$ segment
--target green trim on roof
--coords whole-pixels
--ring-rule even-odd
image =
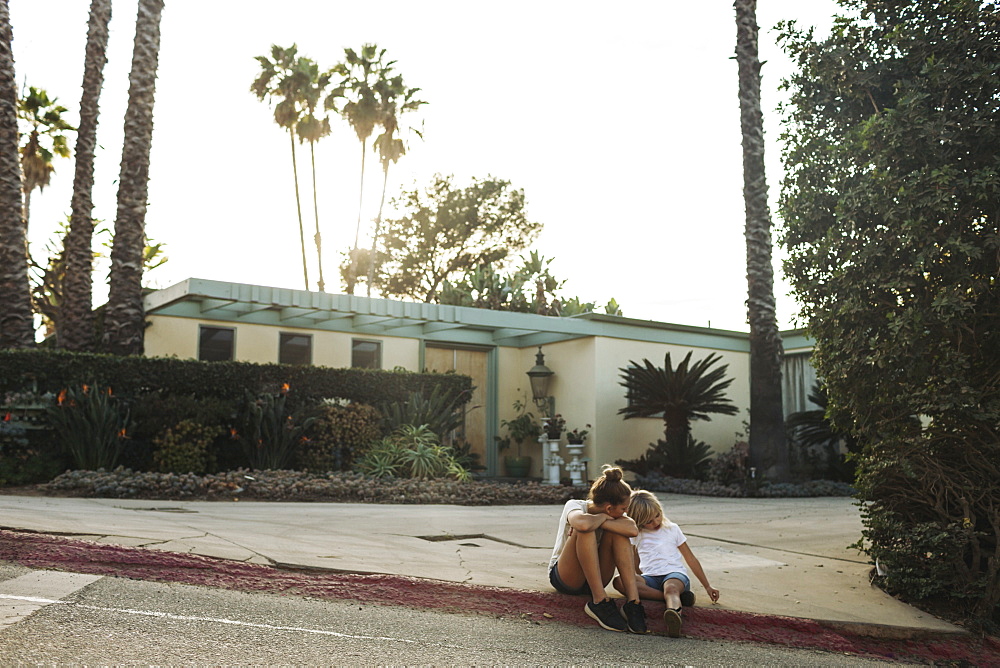
[[[159,315],[238,323],[246,323],[358,334],[392,336],[480,346],[528,347],[587,337],[603,337],[731,351],[748,352],[749,344],[747,333],[590,313],[571,317],[560,317],[433,304],[407,302],[191,278],[145,296],[146,315]],[[793,336],[797,348],[799,339]]]

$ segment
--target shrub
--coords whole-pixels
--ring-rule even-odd
[[[308,440],[302,443],[299,451],[298,462],[301,467],[315,471],[338,471],[350,469],[355,459],[364,453],[381,435],[381,413],[370,405],[359,403],[351,403],[344,406],[327,403],[316,410],[315,420],[307,431]]]
[[[205,426],[193,420],[183,420],[174,427],[166,429],[162,434],[153,440],[156,449],[153,453],[153,460],[158,470],[162,472],[185,473],[197,473],[202,474],[214,469],[215,459],[210,449],[213,440],[224,431],[219,426]]]
[[[645,454],[634,460],[617,460],[615,463],[625,469],[644,475],[653,472],[672,477],[704,480],[707,475],[711,459],[711,447],[705,443],[697,440],[688,434],[686,440],[678,441],[658,439],[655,444],[651,444]]]
[[[111,387],[101,388],[84,385],[79,389],[74,388],[61,390],[57,403],[47,409],[46,415],[57,435],[59,441],[69,454],[74,466],[81,469],[114,468],[122,451],[129,422],[129,411],[122,401],[112,395]]]
[[[744,441],[738,441],[729,452],[720,453],[710,462],[707,473],[707,479],[711,482],[722,485],[744,484],[748,477],[749,444]]]

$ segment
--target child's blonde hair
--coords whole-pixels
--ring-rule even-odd
[[[632,492],[627,512],[627,514],[636,524],[640,528],[647,523],[654,520],[658,517],[663,516],[663,510],[659,501],[655,495],[648,491],[644,490],[636,490]]]
[[[588,498],[595,506],[603,506],[607,504],[616,505],[622,504],[630,499],[631,487],[622,480],[623,472],[621,468],[605,464],[602,468],[602,474],[591,486]]]

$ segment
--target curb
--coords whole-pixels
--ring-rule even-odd
[[[98,543],[41,534],[0,529],[0,560],[32,568],[60,570],[146,580],[357,602],[363,604],[402,606],[513,619],[535,624],[560,623],[590,628],[594,625],[582,610],[586,599],[554,593],[490,587],[385,574],[365,574],[330,571],[309,567],[259,565],[193,555]],[[978,638],[963,632],[939,632],[871,624],[833,622],[759,614],[697,606],[685,610],[684,638],[696,640],[758,643],[922,663],[965,662],[971,665],[1000,665],[1000,641],[992,638]],[[664,603],[643,601],[652,634],[665,636]]]

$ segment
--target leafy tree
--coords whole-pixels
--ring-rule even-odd
[[[80,122],[77,134],[76,159],[69,230],[64,239],[65,276],[63,282],[63,300],[60,319],[57,325],[57,342],[59,346],[74,351],[92,351],[94,347],[93,333],[94,325],[92,287],[93,257],[92,245],[95,222],[92,216],[93,208],[94,162],[99,111],[99,100],[104,78],[103,72],[107,59],[107,46],[111,13],[111,0],[92,0],[89,19],[80,110]]]
[[[0,348],[26,348],[34,346],[34,332],[28,273],[26,247],[26,231],[23,216],[22,184],[18,145],[18,129],[17,118],[18,98],[11,44],[12,34],[8,0],[0,0]]]
[[[107,351],[116,354],[142,354],[145,325],[142,289],[143,255],[145,245],[145,218],[148,196],[149,164],[153,125],[153,110],[160,41],[160,21],[164,0],[140,0],[138,6],[128,104],[125,117],[124,142],[119,180],[117,216],[115,220],[108,301],[105,313],[103,340]]]
[[[837,428],[855,432],[865,444],[859,463],[858,490],[864,505],[866,550],[886,568],[884,586],[911,599],[931,598],[963,605],[975,618],[996,622],[1000,600],[1000,440],[1000,330],[997,307],[1000,299],[1000,85],[1000,11],[996,3],[961,0],[908,2],[841,0],[847,15],[837,20],[831,36],[821,41],[790,24],[781,28],[781,41],[800,67],[788,83],[791,95],[786,111],[785,160],[789,175],[782,191],[783,241],[790,256],[785,265],[816,345],[812,360],[829,388],[829,413]]]
[[[455,188],[452,177],[438,174],[426,190],[405,191],[393,202],[402,217],[386,220],[384,257],[377,258],[376,286],[383,295],[414,299],[418,301],[435,302],[445,280],[456,280],[469,270],[488,264],[502,264],[510,254],[523,250],[534,240],[541,228],[541,224],[529,221],[524,210],[524,190],[512,189],[510,182],[492,177],[474,179],[468,187]]]
[[[672,364],[670,353],[666,353],[663,367],[657,367],[646,358],[641,365],[631,360],[628,367],[620,369],[621,385],[627,389],[628,405],[617,412],[627,419],[662,415],[665,427],[666,447],[680,449],[688,444],[691,420],[709,420],[712,414],[735,415],[739,409],[726,397],[725,390],[733,383],[733,378],[725,379],[728,365],[712,368],[722,357],[713,353],[691,365],[692,351],[688,353],[675,368]]]
[[[295,143],[297,128],[303,114],[302,96],[308,86],[310,68],[297,57],[297,46],[294,44],[286,49],[272,44],[272,59],[262,56],[255,57],[261,67],[261,72],[252,84],[250,89],[261,102],[265,99],[280,98],[274,109],[274,119],[278,126],[284,128],[289,132],[292,157],[293,179],[294,183],[305,289],[309,290],[309,285],[304,226],[302,215]]]
[[[67,112],[66,108],[57,104],[57,98],[51,98],[44,89],[29,87],[28,92],[18,100],[18,116],[27,128],[24,145],[20,149],[24,183],[24,212],[25,226],[29,224],[31,195],[35,189],[42,190],[48,185],[55,170],[53,160],[56,156],[67,158],[71,155],[65,133],[76,129],[61,117]]]
[[[736,57],[739,74],[739,93],[742,137],[745,210],[746,214],[745,233],[747,251],[748,309],[750,356],[750,427],[749,431],[750,461],[767,479],[786,481],[789,475],[789,460],[783,418],[781,372],[783,349],[776,318],[776,305],[773,288],[771,220],[768,204],[765,174],[763,124],[760,98],[761,66],[758,55],[758,26],[756,20],[756,0],[735,0],[737,31]]]

